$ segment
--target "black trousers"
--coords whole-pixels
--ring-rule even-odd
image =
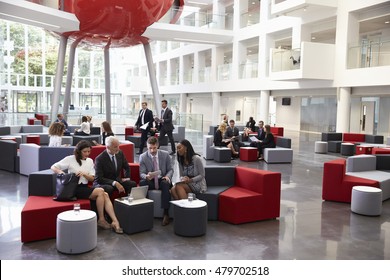
[[[130,181],[126,181],[120,182],[125,189],[126,194],[130,194],[131,188],[138,186],[137,185],[135,181],[128,180]],[[115,189],[116,191],[116,187],[106,184],[108,185],[96,185],[93,187],[100,187],[104,189],[108,194],[110,197]]]
[[[169,209],[170,205],[171,196],[170,191],[169,191],[172,185],[172,184],[165,180],[162,180],[160,177],[159,182],[159,190],[161,190],[161,208],[163,208],[165,210]],[[154,180],[141,180],[139,184],[141,186],[145,186],[146,184],[149,188],[149,190],[155,190]]]
[[[165,135],[169,135],[168,136],[171,146],[171,148],[172,152],[176,152],[175,142],[174,141],[173,134],[173,130],[170,130],[166,131],[163,125],[160,131],[159,137],[159,141],[160,143],[165,136]]]
[[[148,134],[149,130],[145,130],[141,129],[141,141],[139,149],[139,153],[142,153],[143,151],[143,147],[144,149],[148,136]]]

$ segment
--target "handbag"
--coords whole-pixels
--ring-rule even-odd
[[[76,188],[78,187],[78,183],[79,179],[74,173],[63,173],[61,174],[57,174],[56,183],[56,197],[52,199],[58,201],[73,201],[78,199],[75,196]]]

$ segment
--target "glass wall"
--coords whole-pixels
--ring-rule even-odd
[[[301,119],[300,128],[302,131],[323,132],[336,132],[337,104],[336,97],[302,97],[301,102]]]

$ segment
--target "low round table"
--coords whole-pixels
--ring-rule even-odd
[[[356,186],[352,188],[351,205],[351,211],[358,214],[370,216],[377,216],[381,214],[382,210],[382,190],[378,188],[365,186]]]
[[[206,234],[208,214],[207,211],[207,202],[197,199],[190,202],[186,198],[181,200],[170,201],[174,206],[174,230],[175,234],[188,237],[200,236]]]
[[[73,210],[66,211],[58,214],[57,218],[56,241],[57,250],[63,253],[70,254],[77,254],[87,252],[93,250],[97,244],[97,220],[96,213],[93,211],[81,209],[78,214]]]

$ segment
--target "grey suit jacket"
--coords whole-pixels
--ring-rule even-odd
[[[171,157],[170,157],[168,152],[163,150],[158,150],[158,158],[159,168],[161,171],[161,177],[165,177],[166,175],[171,181],[173,174],[173,170],[171,161]],[[149,154],[149,152],[144,152],[146,153],[141,154],[139,158],[140,168],[140,176],[142,180],[145,180],[148,173],[154,171],[153,168],[153,161]]]

